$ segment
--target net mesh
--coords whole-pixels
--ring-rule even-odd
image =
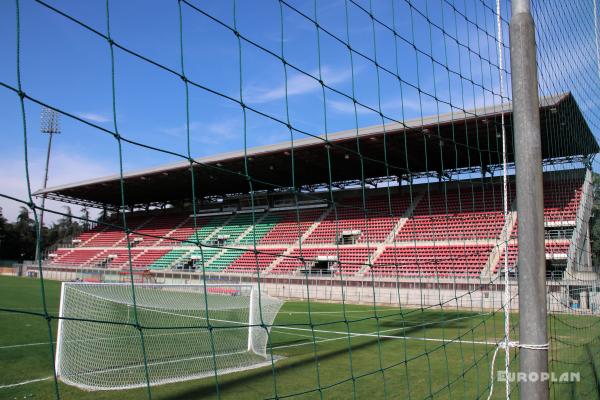
[[[549,354],[549,369],[557,374],[581,374],[578,378],[583,383],[587,380],[596,381],[594,370],[598,364],[597,342],[598,334],[595,315],[598,306],[596,293],[598,282],[597,276],[591,272],[597,264],[598,249],[593,247],[598,191],[598,158],[591,157],[581,161],[587,171],[569,172],[559,165],[548,165],[545,169],[556,177],[549,184],[551,191],[545,193],[544,200],[551,210],[545,213],[546,227],[546,248],[561,246],[566,249],[566,255],[554,262],[566,265],[564,272],[554,272],[553,282],[548,284],[548,300],[549,304],[548,331],[552,345]],[[596,96],[599,66],[598,49],[598,9],[595,1],[569,4],[547,3],[533,1],[532,13],[536,22],[536,39],[538,44],[539,88],[541,95],[570,92],[576,99],[587,124],[593,132],[598,132],[598,108],[592,105]],[[556,149],[565,147],[564,134],[577,135],[585,126],[581,124],[581,116],[573,111],[561,118],[547,116],[548,132],[554,139],[550,145]],[[578,397],[595,396],[596,390],[586,384],[566,384],[559,379],[550,382],[550,394],[556,399],[576,393]],[[561,204],[568,210],[575,197],[579,204],[578,210],[560,214]],[[585,146],[586,140],[581,137],[576,145]],[[568,285],[556,284],[562,280]],[[590,221],[589,225],[580,221]]]
[[[62,287],[60,321],[58,332],[56,371],[60,379],[70,384],[89,390],[143,387],[146,383],[144,357],[139,348],[139,328],[134,323],[134,305],[137,311],[137,322],[147,329],[145,336],[146,362],[151,385],[201,378],[209,376],[259,367],[271,362],[271,357],[266,354],[268,330],[283,302],[266,295],[261,295],[261,304],[266,326],[260,326],[257,295],[252,286],[228,285],[163,285],[141,284],[136,287],[136,299],[134,303],[131,288],[126,284],[103,284],[65,283]]]
[[[46,398],[95,397],[77,389],[128,389],[113,395],[124,398],[402,398],[507,398],[519,395],[519,331],[518,286],[519,221],[517,217],[509,35],[510,3],[498,0],[341,1],[203,2],[186,0],[142,7],[108,0],[95,3],[95,12],[45,0],[17,0],[0,4],[0,17],[14,41],[3,52],[10,56],[10,75],[0,69],[0,87],[19,141],[6,137],[7,149],[21,149],[22,193],[0,190],[3,201],[26,208],[15,229],[29,229],[36,242],[19,241],[44,255],[23,267],[23,273],[40,279],[0,282],[0,323],[15,327],[0,336],[0,366],[7,375],[0,388],[9,397],[35,392]],[[598,290],[597,161],[598,21],[595,1],[567,2],[532,1],[536,29],[543,167],[545,251],[548,299],[550,394],[555,399],[589,397],[597,393]],[[53,143],[77,142],[109,164],[117,177],[36,193],[37,140],[30,132],[42,107],[59,114],[65,130]],[[67,67],[40,71],[44,43],[84,50],[92,61],[82,78]],[[53,217],[87,224],[84,232],[64,236],[57,244],[45,232]],[[80,109],[96,94],[106,100],[110,116],[83,114]],[[73,90],[71,102],[48,90],[37,78],[45,77]],[[74,217],[60,207],[72,203],[99,208],[93,215]],[[129,174],[133,166],[150,166],[169,161],[173,166]],[[65,283],[60,314],[58,280],[102,283]],[[78,67],[87,57],[62,51]],[[77,84],[96,81],[91,90],[77,91]],[[175,121],[175,127],[160,129],[165,120]],[[197,157],[232,150],[222,157]],[[62,28],[46,30],[46,22]]]

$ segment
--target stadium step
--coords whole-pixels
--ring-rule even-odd
[[[127,246],[127,237],[126,235],[124,236],[110,247],[114,247]],[[142,223],[134,227],[133,231],[136,231],[142,228],[146,225],[151,221],[152,221],[154,217],[150,217],[145,219],[144,219]]]
[[[296,249],[292,246],[289,246],[286,250],[285,252],[284,252],[278,257],[266,268],[263,271],[264,274],[270,274],[272,270],[278,266],[281,262],[285,260],[286,256],[288,256]]]
[[[222,250],[218,251],[217,251],[207,260],[206,265],[209,265],[216,260],[219,256],[223,254],[225,252]]]
[[[84,242],[82,243],[80,243],[79,247],[83,247],[92,241],[104,232],[106,231],[107,227],[104,227],[104,228],[100,230],[95,234],[93,235]]]
[[[481,275],[483,277],[489,277],[493,275],[497,265],[499,262],[501,257],[504,253],[506,248],[506,244],[504,240],[504,235],[506,231],[506,237],[510,239],[517,219],[517,214],[514,208],[514,204],[511,204],[510,207],[511,211],[510,211],[497,243],[493,248],[487,263]]]
[[[252,233],[253,229],[259,230],[259,225],[261,225],[264,220],[267,219],[268,214],[270,216],[268,212],[264,212],[263,214],[259,216],[259,218],[254,221],[254,224],[250,224],[247,229],[243,232],[235,239],[234,243],[238,244],[243,242],[246,240],[244,240],[248,235]],[[259,241],[263,235],[264,237],[264,233],[257,238]],[[270,227],[274,226],[274,224]]]
[[[422,193],[418,193],[416,197],[410,206],[406,209],[404,213],[385,240],[385,243],[393,243],[397,235],[404,226],[408,220],[412,215],[414,210],[425,194],[421,192]]]
[[[108,250],[100,250],[95,256],[91,258],[82,265],[85,266],[93,266],[97,265],[98,262],[106,258],[108,254]]]
[[[386,247],[386,243],[381,243],[377,245],[375,252],[372,253],[370,257],[370,264],[369,266],[369,262],[365,263],[356,274],[358,276],[364,276],[369,270],[372,264],[373,265],[374,265],[376,261],[383,252],[385,251]]]
[[[220,232],[235,218],[236,214],[233,214],[223,221],[222,222],[220,226],[216,228],[208,235],[204,238],[204,242],[208,242],[215,238],[219,233]]]
[[[173,259],[165,268],[166,269],[171,269],[179,262],[192,252],[191,248],[186,251],[186,249],[175,249],[170,253],[169,253]]]
[[[176,230],[180,228],[187,223],[190,219],[189,215],[188,217],[178,224],[162,238],[155,243],[154,246],[159,246],[164,242],[162,241],[168,240],[169,236],[173,234]]]
[[[224,270],[228,267],[237,259],[248,250],[245,249],[229,248],[228,249],[224,249],[216,254],[207,264],[206,268],[207,272],[220,272]]]
[[[575,261],[577,258],[576,253],[584,248],[587,253],[587,257],[591,257],[590,239],[589,232],[589,225],[583,221],[589,221],[592,213],[594,201],[594,189],[592,173],[587,169],[582,189],[581,195],[576,215],[576,224],[571,242],[569,247],[566,272],[575,275],[581,272],[589,272],[593,271],[591,259],[586,263],[590,268],[583,268],[579,265],[575,269]]]
[[[331,207],[328,207],[315,221],[305,232],[301,237],[299,241],[300,242],[304,243],[306,240],[319,225],[322,221],[328,217],[332,209]],[[294,245],[298,245],[297,241]]]

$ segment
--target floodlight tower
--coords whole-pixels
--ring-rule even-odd
[[[61,132],[60,128],[59,113],[54,110],[47,107],[42,107],[41,114],[40,132],[48,134],[48,144],[45,167],[45,172],[43,184],[43,189],[46,189],[47,185],[48,177],[49,165],[53,135]],[[46,194],[42,194],[39,230],[41,236],[42,229],[43,229],[44,213]],[[36,246],[36,262],[39,258],[39,248]]]

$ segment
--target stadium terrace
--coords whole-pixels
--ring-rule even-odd
[[[460,280],[467,285],[497,276],[507,253],[511,274],[516,274],[518,222],[514,203],[515,191],[513,178],[509,179],[509,216],[504,220],[501,179],[493,174],[501,166],[498,130],[502,111],[485,108],[430,117],[400,125],[388,125],[338,133],[278,145],[248,149],[246,156],[253,179],[251,196],[243,171],[244,153],[239,152],[198,159],[194,163],[197,199],[194,215],[191,202],[189,166],[188,162],[124,175],[128,235],[122,227],[122,219],[117,216],[50,250],[44,263],[47,270],[95,280],[119,280],[132,266],[139,279],[174,279],[177,274],[199,278],[203,272],[213,277],[254,281],[260,275],[265,282],[288,282],[287,290],[301,289],[303,277],[327,280],[336,285],[336,276],[344,276],[344,282],[375,280],[379,284],[412,285],[411,279]],[[554,169],[544,174],[547,274],[553,280],[591,274],[588,223],[592,198],[590,171],[585,168],[599,148],[570,93],[543,99],[541,109],[544,163]],[[120,177],[114,176],[35,192],[56,199],[113,210],[119,207]],[[368,157],[381,158],[384,140],[389,148],[388,166],[369,162]],[[293,153],[297,188],[291,191],[289,164]],[[379,178],[387,175],[382,168],[395,169],[400,172],[388,181]],[[479,157],[463,151],[478,142]],[[331,156],[332,185],[328,185],[327,156]],[[506,106],[505,119],[510,127],[511,109]],[[409,151],[393,151],[405,142]],[[392,301],[392,292],[380,294]],[[428,154],[427,160],[420,156],[420,150]],[[401,154],[414,155],[403,160]]]

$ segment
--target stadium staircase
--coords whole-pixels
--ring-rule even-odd
[[[581,199],[578,206],[575,219],[575,227],[572,239],[568,251],[567,264],[566,273],[577,279],[590,279],[586,275],[592,272],[590,240],[589,224],[584,224],[583,221],[588,221],[591,215],[593,202],[593,178],[591,172],[587,170],[581,192]],[[575,262],[581,259],[582,257],[586,257],[583,263]]]
[[[510,206],[509,214],[496,245],[493,248],[489,258],[482,272],[482,277],[488,277],[492,276],[495,269],[494,267],[499,263],[501,255],[505,253],[506,245],[504,238],[506,233],[506,238],[510,239],[517,219],[517,215],[514,202]]]
[[[402,229],[406,223],[413,214],[415,209],[423,197],[425,193],[417,193],[412,204],[409,205],[400,219],[386,238],[385,243],[395,243],[395,238]]]
[[[185,258],[192,251],[187,248],[177,248],[170,251],[150,264],[148,268],[151,270],[156,270],[171,269]]]
[[[217,224],[209,226],[212,228],[210,231],[207,230],[211,228],[206,227],[208,229],[204,232],[200,233],[205,227],[203,227],[199,232],[198,240],[205,242],[209,242],[219,235],[224,227],[231,223],[235,217],[235,214],[232,213],[231,215],[227,215],[222,217],[213,217],[212,222]],[[195,238],[193,234],[190,239]]]
[[[169,242],[169,238],[179,229],[183,226],[190,221],[190,217],[186,217],[179,223],[175,225],[175,227],[168,231],[164,236],[164,237],[157,241],[155,245],[158,246],[163,245],[167,245]]]
[[[254,224],[250,223],[246,229],[234,240],[234,243],[237,244],[254,245],[255,240],[257,244],[276,224],[279,219],[274,215],[266,211],[257,218],[255,218]]]
[[[88,232],[87,231],[88,236],[87,237],[85,232],[78,238],[82,241],[81,242],[80,246],[86,246],[92,241],[99,235],[107,230],[107,227],[99,225],[95,228]]]
[[[304,234],[300,238],[299,242],[305,243],[309,237],[321,223],[323,221],[329,216],[333,208],[329,207],[313,222],[315,223],[311,224]],[[293,244],[297,245],[299,243],[297,242]]]
[[[387,245],[385,242],[377,245],[376,249],[372,254],[370,259],[370,263],[368,262],[361,266],[361,267],[357,273],[357,276],[365,276],[370,269],[370,268],[386,249]]]
[[[303,234],[301,234],[300,239],[297,240],[283,252],[282,252],[281,256],[274,259],[268,267],[264,269],[263,273],[268,274],[274,272],[280,274],[282,269],[278,269],[279,264],[286,260],[288,260],[290,255],[300,246],[300,243],[304,243],[306,240],[323,220],[330,214],[331,208],[327,207],[319,213],[315,212],[317,215],[314,221],[308,226]],[[308,210],[319,210],[321,209],[308,208]],[[295,269],[291,271],[295,273]],[[286,267],[284,270],[288,270]],[[274,228],[272,231],[276,230]]]

